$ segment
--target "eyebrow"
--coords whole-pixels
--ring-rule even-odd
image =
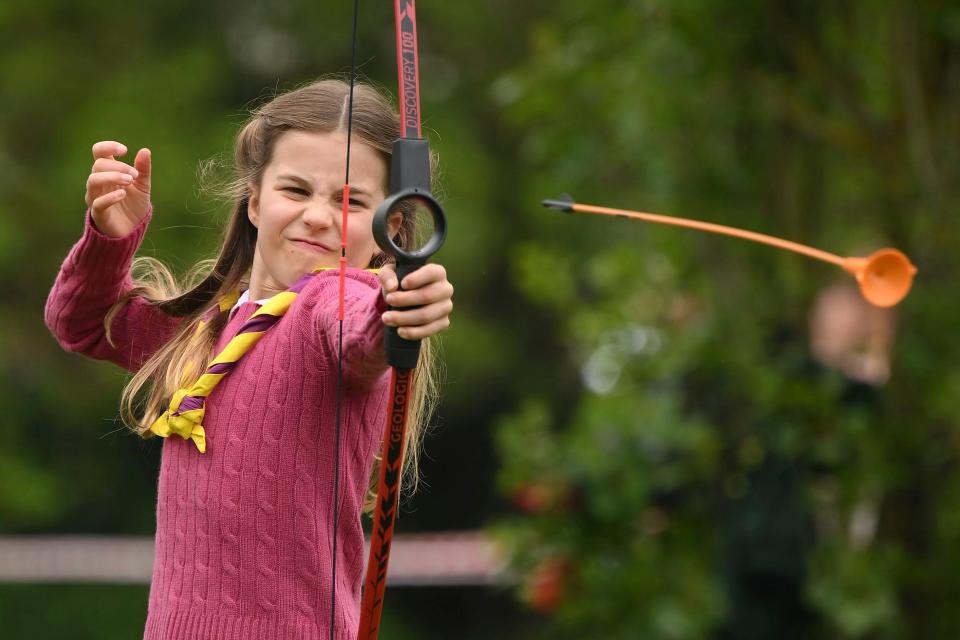
[[[310,182],[300,176],[293,174],[282,174],[277,176],[276,180],[289,180],[307,186],[311,186]],[[355,186],[351,184],[350,189],[351,195],[355,195],[370,196],[371,194],[361,187]]]

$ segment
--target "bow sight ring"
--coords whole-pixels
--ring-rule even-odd
[[[425,264],[428,259],[440,249],[446,238],[446,219],[442,206],[430,193],[417,188],[408,188],[388,196],[376,210],[373,220],[373,233],[375,241],[384,252],[394,256],[397,262],[398,278],[402,280],[404,276]],[[433,233],[423,246],[409,250],[399,247],[390,235],[388,222],[392,214],[403,215],[403,205],[408,201],[413,201],[429,210],[433,220]]]

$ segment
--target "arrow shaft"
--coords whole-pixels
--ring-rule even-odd
[[[779,248],[805,255],[812,258],[841,266],[844,264],[844,258],[834,254],[801,244],[768,235],[727,226],[690,219],[651,213],[618,209],[577,203],[568,208],[574,212],[631,218],[659,224],[663,224],[693,229],[705,232],[730,236]]]

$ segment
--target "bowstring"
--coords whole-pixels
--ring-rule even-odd
[[[337,564],[337,535],[339,519],[339,494],[341,421],[343,398],[343,352],[344,306],[348,213],[349,208],[350,160],[354,90],[356,74],[356,62],[359,0],[354,0],[351,46],[351,57],[347,122],[347,137],[341,232],[341,248],[339,276],[339,289],[338,370],[336,396],[336,413],[334,455],[334,478],[333,501],[331,595],[330,626],[330,640],[335,640],[336,618]]]

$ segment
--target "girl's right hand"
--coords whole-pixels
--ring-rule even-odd
[[[123,144],[113,141],[101,141],[93,145],[92,150],[95,160],[86,185],[85,201],[91,211],[94,223],[99,231],[110,237],[124,237],[135,229],[146,215],[150,207],[151,167],[150,149],[142,148],[137,152],[133,167],[113,157],[127,154],[127,149]]]

